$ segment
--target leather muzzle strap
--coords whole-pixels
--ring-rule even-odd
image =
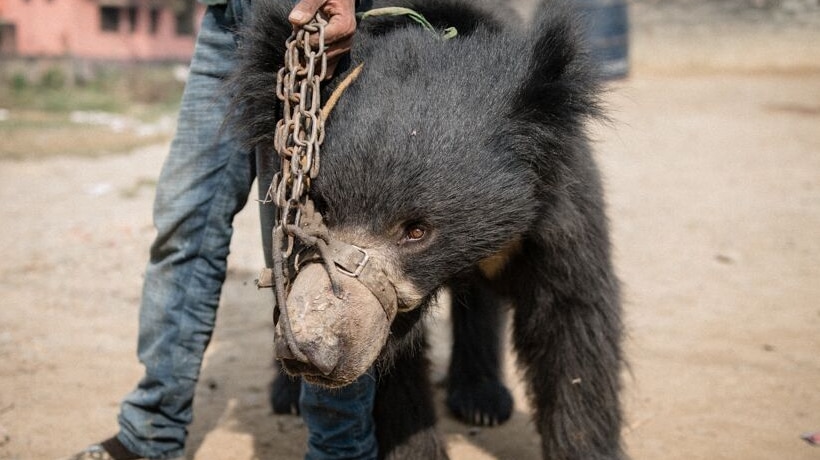
[[[385,273],[372,262],[368,253],[360,247],[336,240],[331,240],[328,246],[332,260],[342,274],[355,278],[368,288],[381,304],[390,322],[394,319],[398,311],[397,296],[396,290]]]
[[[395,288],[383,270],[373,263],[367,251],[357,246],[332,239],[328,245],[330,257],[339,272],[345,275],[356,279],[364,285],[379,301],[387,317],[391,323],[399,311],[397,293]],[[300,254],[296,262],[297,268],[310,263],[322,263],[322,259],[317,252],[309,249],[308,254]],[[262,270],[257,281],[257,288],[268,288],[273,287],[272,269],[267,268]]]

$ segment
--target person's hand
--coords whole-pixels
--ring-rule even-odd
[[[332,75],[341,56],[351,49],[353,36],[356,30],[355,0],[300,0],[294,7],[289,16],[289,21],[295,29],[309,23],[317,11],[321,11],[328,21],[325,31],[325,42],[328,47],[327,51],[328,61],[328,78]]]

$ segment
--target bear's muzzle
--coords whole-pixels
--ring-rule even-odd
[[[336,276],[340,293],[338,297],[334,294],[331,282],[324,265],[320,263],[311,263],[301,268],[293,282],[286,302],[286,306],[294,343],[301,353],[294,353],[289,346],[279,323],[276,327],[275,352],[289,374],[302,375],[308,382],[333,387],[342,386],[351,382],[366,372],[375,361],[387,340],[396,311],[396,305],[384,306],[371,290],[356,277],[346,275]],[[296,359],[299,354],[308,359]]]

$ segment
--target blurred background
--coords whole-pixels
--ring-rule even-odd
[[[608,81],[605,98],[611,121],[591,127],[607,189],[617,268],[623,282],[629,368],[624,373],[625,443],[632,458],[690,460],[819,459],[820,450],[800,437],[820,430],[820,78],[820,0],[576,0],[589,25],[589,41]],[[171,138],[202,7],[189,0],[0,0],[0,361],[0,459],[49,459],[62,457],[114,433],[119,402],[143,372],[135,355],[141,275],[153,235],[151,212],[154,186]],[[202,372],[186,456],[198,459],[302,458],[306,430],[297,417],[271,416],[266,395],[272,371],[269,291],[256,291],[253,281],[263,264],[255,204],[239,214],[217,328]],[[441,424],[454,459],[540,459],[537,437],[512,352],[508,350],[505,373],[516,398],[516,413],[504,427],[473,429],[452,420],[440,404]],[[446,307],[431,319],[433,370],[438,381],[444,378],[449,350]],[[526,23],[536,2],[511,0],[509,4]]]
[[[72,0],[47,1],[29,0],[0,0],[0,112],[3,140],[0,152],[2,158],[40,157],[56,154],[96,155],[102,152],[125,151],[138,146],[165,141],[173,130],[174,114],[180,98],[193,48],[198,23],[205,8],[192,0],[157,1],[105,0],[94,1]]]
[[[40,157],[58,153],[92,155],[98,152],[122,151],[165,140],[173,131],[174,112],[180,97],[203,6],[191,0],[0,0],[0,118],[3,141],[0,145],[0,158]],[[648,74],[658,75],[727,72],[815,72],[820,65],[815,33],[820,26],[818,0],[575,0],[583,14],[589,19],[591,40],[607,73],[614,77]],[[510,4],[526,19],[535,5],[534,0],[510,0]]]

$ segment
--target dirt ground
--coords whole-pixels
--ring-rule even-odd
[[[650,55],[663,49],[648,43],[647,28],[638,28],[632,77],[612,86],[607,98],[613,123],[594,127],[600,162],[606,181],[618,272],[623,281],[628,337],[626,345],[630,368],[624,372],[625,441],[633,459],[706,460],[820,459],[820,449],[799,440],[800,433],[820,430],[820,186],[820,72],[817,67],[765,65],[801,45],[816,57],[820,34],[799,29],[777,36],[782,53],[746,52],[745,66],[714,66],[723,50],[710,54],[704,37],[693,41],[688,60],[703,51],[697,66],[688,61],[659,65]],[[97,159],[61,157],[40,161],[0,162],[0,304],[0,459],[55,459],[115,433],[119,401],[142,374],[135,355],[137,316],[142,273],[153,232],[150,215],[154,184],[167,145]],[[270,415],[266,391],[272,373],[269,291],[257,291],[252,283],[262,263],[255,205],[239,215],[216,332],[202,372],[186,456],[195,459],[300,459],[305,445],[305,428],[297,417]],[[439,411],[453,459],[535,459],[541,456],[523,389],[509,355],[506,374],[516,396],[516,412],[506,426],[472,430]],[[433,321],[435,374],[440,379],[447,362],[447,317],[442,310]],[[655,44],[675,42],[671,32]]]

